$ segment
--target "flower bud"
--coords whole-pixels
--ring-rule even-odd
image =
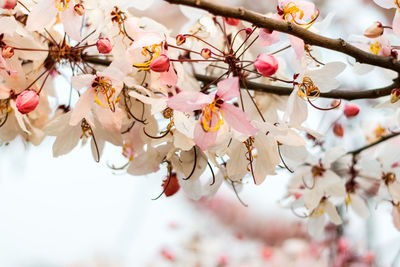
[[[372,25],[367,28],[364,32],[364,36],[365,36],[369,38],[376,38],[382,35],[384,31],[384,29],[382,23],[378,22],[374,22]]]
[[[179,46],[183,45],[186,41],[186,37],[185,36],[180,34],[181,35],[177,35],[176,38],[176,44]]]
[[[348,118],[351,118],[357,116],[360,110],[360,109],[357,105],[353,104],[347,104],[345,107],[344,111],[344,115]]]
[[[258,72],[262,74],[265,77],[271,76],[277,72],[279,65],[277,60],[274,56],[266,54],[259,54],[257,58],[254,64],[254,65]]]
[[[103,54],[107,54],[111,52],[112,50],[112,45],[109,39],[107,38],[101,38],[97,41],[96,45],[99,52],[99,53]]]
[[[3,3],[3,4],[2,8],[5,9],[14,9],[18,2],[17,0],[5,0]]]
[[[342,125],[343,124],[337,123],[335,123],[333,127],[333,132],[336,136],[341,137],[345,136],[344,135],[344,129]]]
[[[156,58],[152,61],[150,65],[150,69],[155,72],[166,72],[169,70],[170,66],[170,59],[164,54],[162,54]]]
[[[212,54],[211,50],[207,48],[203,48],[201,51],[201,55],[204,59],[208,59],[210,58]]]
[[[247,35],[249,35],[253,33],[253,29],[251,28],[246,28],[245,32],[246,32]]]
[[[25,114],[35,110],[39,102],[40,97],[36,91],[32,89],[28,89],[19,94],[16,99],[16,106],[19,112],[23,114]]]
[[[3,46],[2,53],[2,57],[5,58],[11,58],[14,54],[14,48],[9,46],[5,46],[4,48]]]
[[[231,18],[224,18],[225,22],[229,25],[233,26],[237,26],[238,25],[240,21],[239,19]]]
[[[83,5],[81,4],[77,4],[74,6],[74,10],[77,15],[81,16],[85,13],[85,9]]]
[[[395,90],[394,88],[391,92],[391,96],[390,101],[392,103],[396,103],[400,98],[400,89],[396,88]]]
[[[167,177],[163,182],[162,186],[163,186],[165,192],[164,192],[167,197],[169,197],[173,195],[179,191],[180,187],[176,174],[177,173],[172,173],[170,178]],[[168,184],[168,179],[170,179],[169,183]]]

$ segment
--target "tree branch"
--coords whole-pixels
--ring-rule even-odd
[[[394,58],[389,56],[378,56],[360,49],[346,42],[342,38],[335,39],[322,36],[305,29],[292,23],[269,18],[258,13],[247,10],[241,7],[233,7],[220,5],[210,1],[198,0],[163,0],[172,4],[180,4],[205,10],[215,15],[240,19],[251,23],[256,26],[290,34],[299,37],[307,44],[321,47],[340,52],[355,58],[359,62],[393,70],[400,73],[400,62]]]
[[[329,92],[320,94],[320,97],[327,98],[331,98],[348,100],[365,99],[371,99],[385,96],[390,95],[392,89],[396,88],[400,86],[399,80],[395,80],[392,84],[382,88],[373,89],[361,91],[336,90]],[[289,87],[285,87],[258,83],[247,81],[246,84],[249,90],[280,95],[290,95],[293,89],[294,88]],[[215,77],[206,76],[206,75],[195,74],[196,79],[206,83],[210,83],[216,79]]]
[[[381,88],[359,91],[336,90],[329,92],[320,94],[320,97],[327,98],[331,98],[348,100],[365,99],[371,99],[385,96],[390,95],[392,89],[400,87],[400,82],[397,78],[391,85]],[[258,83],[247,81],[246,80],[246,84],[249,90],[280,95],[290,95],[293,89],[294,88],[288,87],[278,86]],[[87,57],[83,56],[82,58],[87,62],[95,64],[107,66],[112,62],[109,60],[92,57]],[[216,77],[212,77],[204,75],[199,74],[195,74],[195,78],[205,83],[210,83],[216,80]],[[242,87],[243,85],[241,81]]]

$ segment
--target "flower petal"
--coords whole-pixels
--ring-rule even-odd
[[[237,77],[231,77],[233,78],[228,78],[221,81],[217,84],[218,89],[217,94],[218,97],[225,100],[229,100],[235,97],[239,96],[239,78]]]
[[[258,129],[256,128],[251,124],[247,114],[240,109],[229,103],[225,103],[221,106],[221,110],[222,110],[224,114],[224,118],[232,128],[241,133],[252,136],[253,135],[257,133]]]
[[[207,95],[200,92],[184,91],[186,92],[181,92],[178,94],[168,99],[167,102],[168,107],[172,108],[172,109],[184,112],[189,112],[194,110],[198,110],[202,109],[205,105],[211,103],[214,99],[215,96],[213,94]]]

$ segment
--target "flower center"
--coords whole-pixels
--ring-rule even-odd
[[[128,161],[132,161],[135,153],[134,152],[133,146],[129,143],[125,143],[123,147],[123,153],[122,151],[123,156],[124,156],[130,160]]]
[[[90,126],[86,120],[87,119],[83,119],[81,123],[81,125],[82,133],[80,137],[81,139],[85,137],[86,138],[87,138],[92,135],[91,127]]]
[[[305,27],[307,29],[311,27],[318,17],[319,15],[319,10],[317,9],[316,13],[311,16],[311,20],[308,22],[299,21],[297,20],[302,20],[304,16],[305,15],[303,10],[297,5],[293,2],[289,2],[287,5],[282,8],[278,8],[278,14],[282,16],[285,21],[294,23],[299,26]]]
[[[370,44],[370,50],[373,54],[377,55],[381,49],[382,48],[379,42],[378,41],[373,44]]]
[[[116,5],[111,13],[111,18],[112,22],[115,22],[119,24],[124,24],[122,23],[126,20],[126,16],[125,13],[120,10]]]
[[[159,44],[153,45],[146,47],[145,46],[141,52],[141,54],[144,56],[150,56],[150,59],[146,61],[144,63],[136,64],[132,65],[140,70],[150,70],[150,66],[153,60],[160,56],[161,52],[161,47],[162,43]]]
[[[324,174],[325,170],[326,169],[322,166],[321,162],[319,165],[316,165],[312,166],[311,170],[313,178],[314,177],[315,178],[320,177]]]
[[[224,115],[221,109],[220,110],[220,106],[223,102],[224,101],[220,99],[216,99],[210,104],[206,105],[202,111],[202,116],[201,114],[200,122],[204,130],[205,131],[210,132],[214,132],[220,129],[220,128],[224,123]],[[217,118],[217,123],[213,122],[213,117]],[[215,124],[214,126],[212,125]]]
[[[302,81],[298,86],[299,86],[298,93],[297,91],[298,96],[302,97],[303,98],[313,99],[318,98],[320,94],[320,90],[314,85],[312,80],[308,77],[304,77]]]
[[[93,82],[92,85],[93,90],[94,88],[95,96],[95,102],[100,106],[106,108],[110,108],[111,111],[114,112],[116,103],[118,103],[120,99],[116,94],[116,92],[115,88],[113,88],[111,79],[106,78],[102,76],[97,76]]]
[[[396,178],[396,174],[395,174],[391,172],[387,173],[384,173],[382,179],[384,180],[385,184],[389,184],[393,183],[397,180]]]
[[[55,6],[58,10],[59,11],[61,12],[68,8],[68,7],[70,0],[55,0]]]

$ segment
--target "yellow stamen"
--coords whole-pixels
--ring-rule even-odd
[[[116,104],[120,101],[120,98],[116,95],[116,91],[114,87],[112,86],[112,82],[110,79],[103,77],[97,77],[93,83],[92,86],[94,90],[95,94],[95,102],[100,106],[106,108],[110,108],[110,110],[114,112]]]
[[[92,135],[91,127],[90,126],[86,120],[87,119],[83,119],[81,123],[82,134],[81,134],[80,138],[82,139],[83,137],[87,138]]]
[[[382,47],[381,46],[379,42],[378,41],[373,44],[370,44],[370,50],[373,54],[378,55],[378,54]]]
[[[314,99],[318,98],[320,95],[320,90],[314,85],[312,80],[308,77],[304,77],[302,81],[303,82],[298,85],[299,88],[297,93],[298,95],[299,96],[303,98]]]
[[[304,11],[297,5],[293,2],[289,2],[283,9],[283,18],[285,21],[294,23],[299,26],[303,27],[306,29],[310,28],[314,23],[318,17],[319,15],[319,11],[317,8],[317,12],[313,15],[311,16],[311,20],[308,22],[303,23],[296,20],[297,18],[301,20],[302,20],[304,16]]]
[[[162,43],[160,44],[153,45],[149,47],[144,47],[141,53],[144,56],[150,56],[150,59],[146,61],[144,63],[136,64],[132,65],[140,70],[149,70],[152,62],[155,59],[161,54],[161,47]]]
[[[215,100],[210,104],[209,104],[203,109],[202,114],[200,121],[201,124],[204,130],[205,131],[210,132],[214,132],[220,129],[220,128],[224,123],[224,115],[222,111],[218,106],[217,108],[217,100]],[[214,114],[217,119],[217,123],[216,125],[212,127],[212,121]]]
[[[345,199],[345,203],[347,207],[349,203],[350,204],[352,201],[350,195],[351,194],[347,194],[346,198]]]
[[[58,11],[62,12],[63,11],[69,7],[69,4],[70,0],[55,0],[55,6],[58,10]]]

